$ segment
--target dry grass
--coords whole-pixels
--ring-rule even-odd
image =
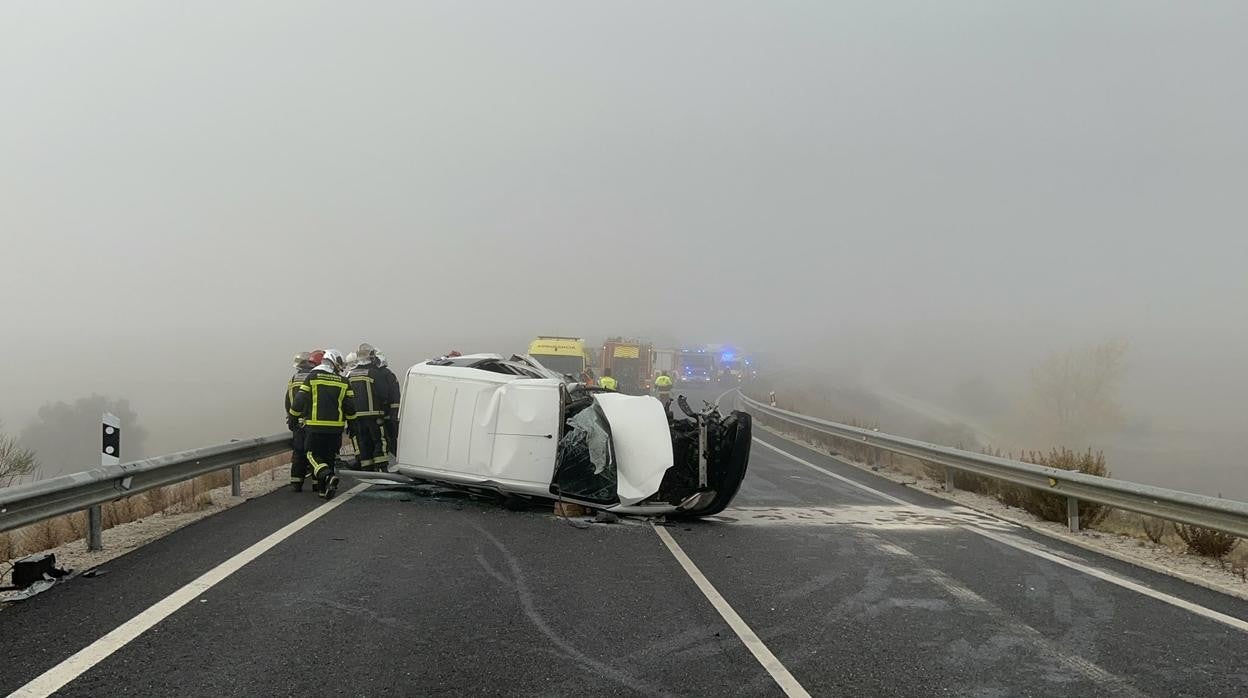
[[[227,469],[184,482],[152,490],[106,504],[102,507],[103,525],[105,529],[162,513],[176,513],[201,510],[213,506],[210,491],[230,485],[230,474]],[[7,560],[58,547],[87,536],[87,513],[84,511],[50,519],[22,528],[0,534],[0,560]],[[260,475],[276,480],[279,474],[285,478],[285,467],[289,462],[289,454],[284,453],[243,465],[241,471],[244,481]]]
[[[1061,523],[1066,521],[1066,497],[1035,489],[995,482],[993,496],[1007,505],[1021,508],[1044,520]],[[1089,450],[1079,453],[1066,448],[1053,448],[1049,453],[1031,452],[1017,459],[1022,461],[1056,469],[1077,472],[1100,477],[1109,477],[1110,475],[1103,453]],[[1080,501],[1078,506],[1080,523],[1085,528],[1096,528],[1108,515],[1110,508],[1099,503]]]
[[[1161,544],[1169,527],[1168,520],[1145,516],[1142,520],[1141,525],[1144,534],[1147,539],[1155,545]]]
[[[1095,528],[1099,531],[1139,539],[1143,545],[1147,541],[1178,554],[1188,553],[1204,554],[1194,549],[1185,541],[1180,532],[1180,527],[1165,520],[1120,510],[1111,510],[1110,514]],[[1214,555],[1205,555],[1219,560],[1220,564],[1242,575],[1245,568],[1248,564],[1248,546],[1241,543],[1237,545],[1232,545],[1229,551],[1220,556]],[[1228,536],[1232,540],[1239,540]]]
[[[1176,524],[1175,529],[1180,538],[1186,543],[1190,552],[1217,559],[1225,558],[1239,543],[1238,537],[1212,529],[1192,525]]]

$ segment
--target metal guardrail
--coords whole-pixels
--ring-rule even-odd
[[[809,429],[885,451],[944,466],[946,474],[945,489],[953,490],[953,471],[961,471],[992,478],[1066,497],[1069,530],[1078,531],[1078,502],[1084,500],[1172,521],[1209,528],[1248,538],[1248,503],[1224,499],[1058,469],[946,447],[833,422],[788,411],[753,400],[738,391],[738,397],[749,410]]]
[[[241,484],[241,465],[290,450],[291,437],[288,432],[265,437],[231,442],[122,464],[102,466],[94,469],[11,487],[0,488],[0,533],[58,516],[89,509],[89,547],[99,550],[102,523],[99,506],[155,488],[169,485],[228,468],[232,470],[232,493],[238,496]]]

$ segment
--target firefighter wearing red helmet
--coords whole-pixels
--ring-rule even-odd
[[[348,421],[355,419],[354,395],[350,385],[341,374],[346,365],[340,352],[331,349],[324,352],[321,363],[312,369],[296,391],[289,414],[302,420],[306,430],[305,451],[315,479],[320,488],[320,497],[327,499],[332,498],[337,490],[339,479],[335,471],[335,461],[341,447],[342,433]]]

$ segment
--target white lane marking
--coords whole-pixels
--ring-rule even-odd
[[[755,436],[753,440],[757,443],[781,454],[796,462],[835,479],[846,483],[897,504],[913,506],[911,503],[857,482],[849,478],[840,475],[802,459],[793,454],[779,448]]]
[[[962,525],[963,529],[1040,558],[1092,576],[1096,578],[1139,593],[1192,613],[1229,626],[1248,633],[1248,621],[1237,618],[1151,588],[1121,576],[1065,558],[997,533],[993,533],[973,525]],[[798,462],[863,490],[897,503],[909,504],[901,500],[814,465],[770,444],[755,438],[754,440]]]
[[[809,698],[809,694],[796,679],[728,603],[682,549],[666,529],[658,526],[653,526],[656,533],[699,589],[787,696]]]
[[[126,645],[200,595],[297,532],[328,513],[369,486],[360,484],[343,494],[323,504],[215,567],[140,613],[136,616],[10,694],[10,698],[46,697],[57,691]]]
[[[935,584],[952,596],[967,609],[985,615],[999,623],[1008,626],[1019,638],[1032,644],[1035,650],[1048,656],[1049,661],[1055,662],[1091,681],[1098,687],[1098,691],[1118,695],[1141,696],[1145,695],[1133,686],[1129,681],[1078,655],[1066,652],[1033,627],[1012,617],[1009,613],[943,572],[926,564],[921,558],[907,550],[874,536],[878,550],[909,560],[909,564],[916,565],[923,571],[922,580]]]
[[[989,539],[1052,562],[1150,597],[1200,616],[1219,622],[1241,631],[1248,632],[1248,621],[1240,619],[1156,590],[1126,578],[1029,546],[1005,536],[967,525],[966,529]]]

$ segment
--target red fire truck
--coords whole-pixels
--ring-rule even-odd
[[[603,376],[608,369],[618,383],[618,391],[629,394],[642,395],[649,393],[653,378],[653,344],[642,340],[619,337],[611,337],[604,344],[601,357]]]

